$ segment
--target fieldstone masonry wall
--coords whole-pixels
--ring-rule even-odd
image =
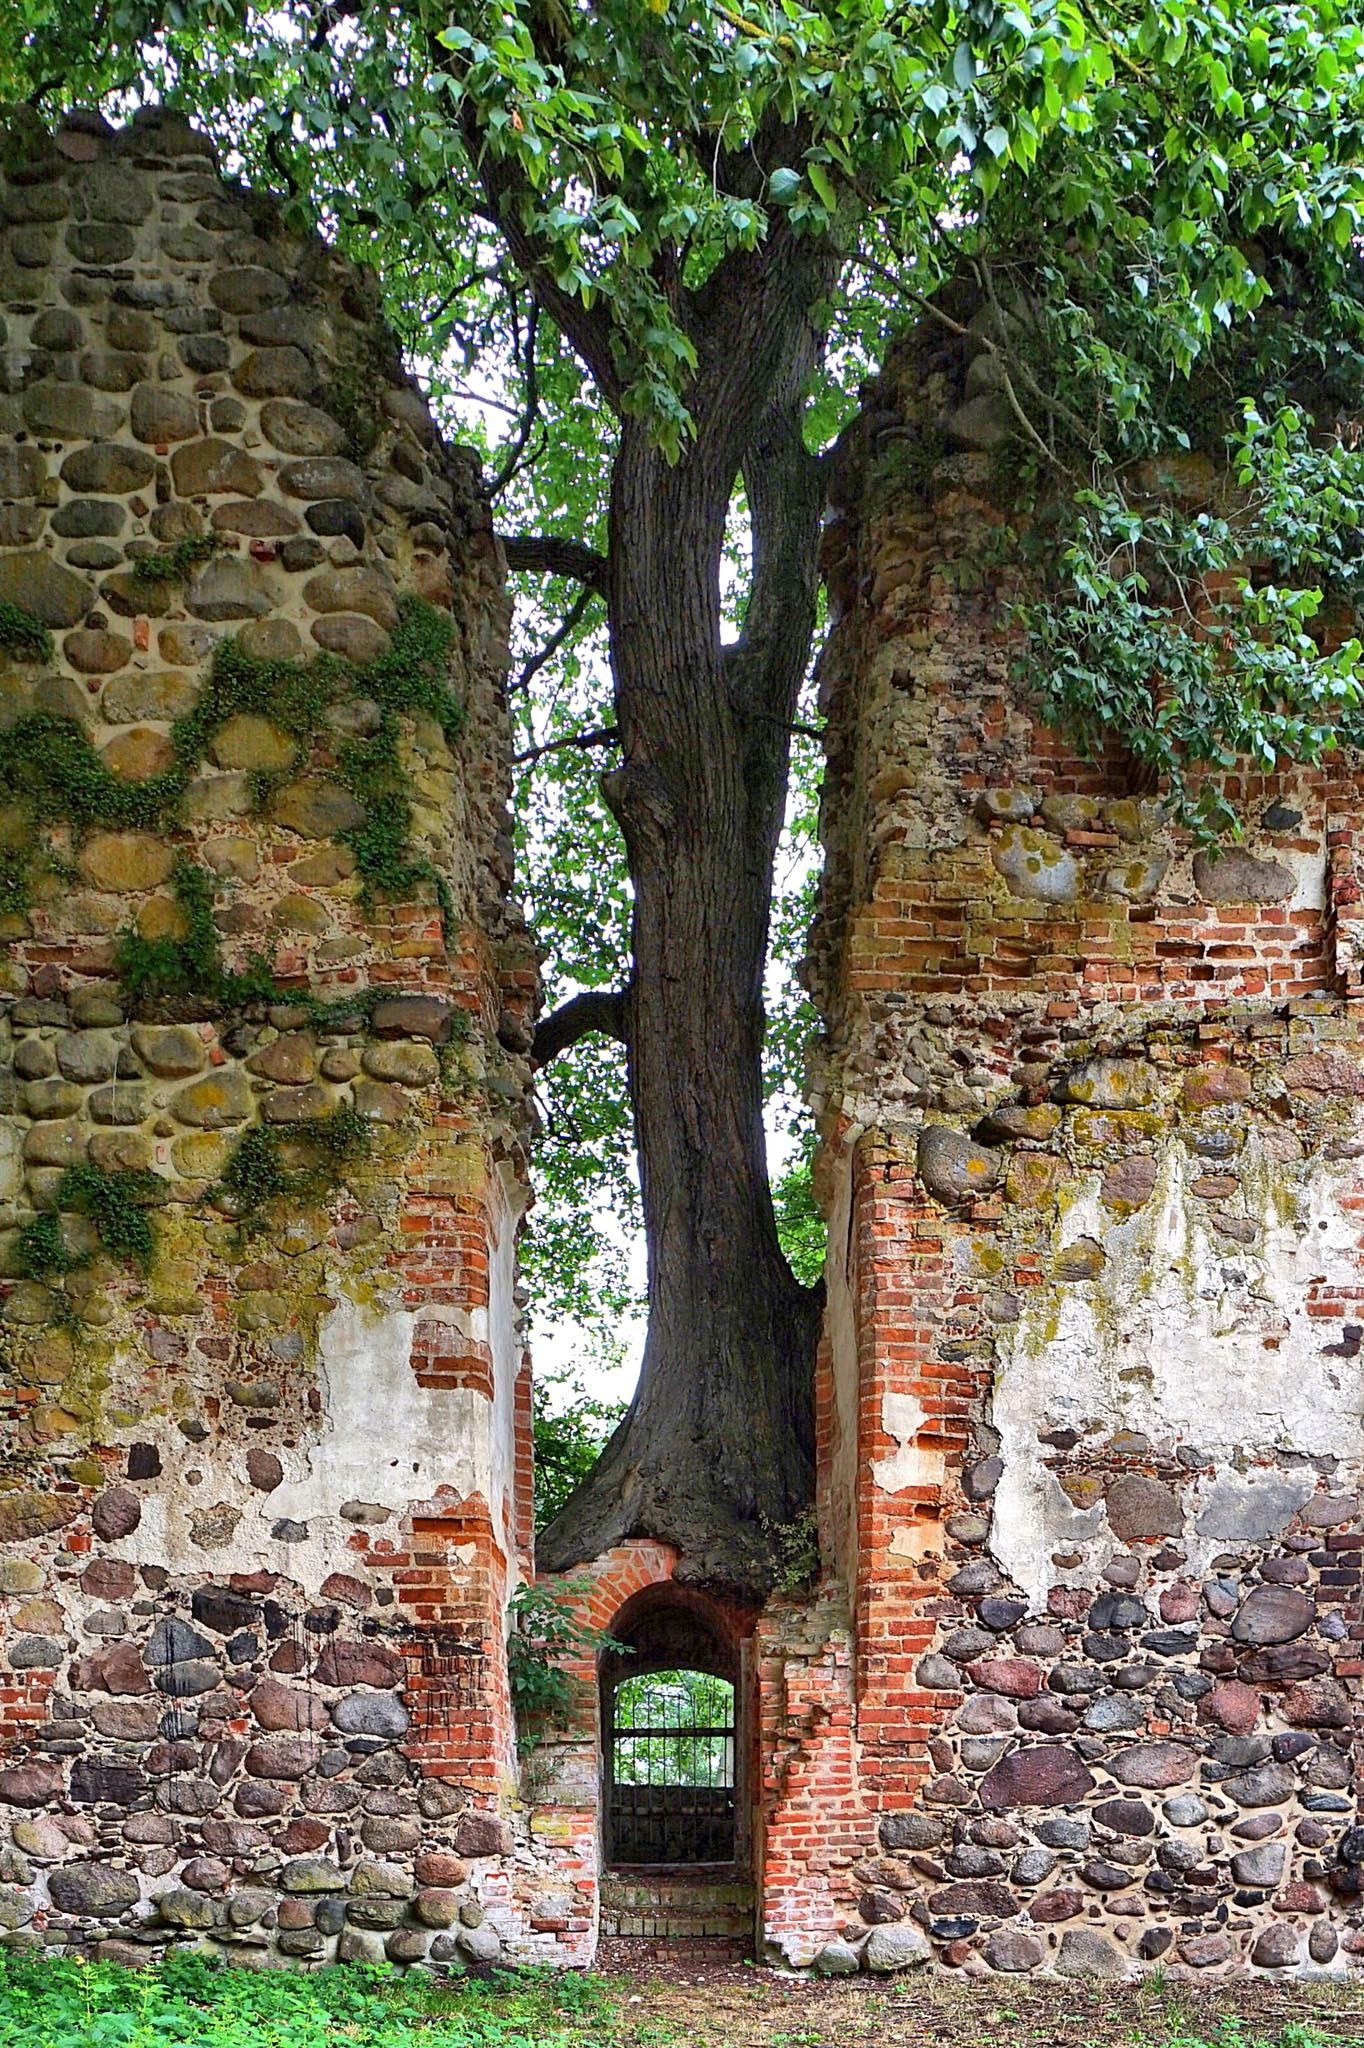
[[[1358,1014],[1359,768],[1352,757],[1280,781],[1230,778],[1246,841],[1219,853],[1196,849],[1112,762],[1082,763],[1035,719],[1003,622],[1009,591],[990,541],[1005,514],[973,350],[932,332],[901,348],[843,445],[825,565],[838,614],[822,677],[830,724],[824,831],[828,865],[809,969],[826,1031],[815,1073],[830,1246],[828,1331],[820,1381],[822,1535],[852,1595],[851,1668],[817,1644],[794,1660],[822,1690],[827,1735],[806,1697],[804,1768],[814,1791],[827,1758],[836,1822],[768,1842],[767,1941],[794,1961],[888,1970],[931,1959],[974,1970],[1125,1975],[1146,1962],[1190,1970],[1342,1970],[1364,1964],[1364,1835],[1357,1802],[1364,1631],[1360,1586],[1364,1392],[1364,1034]],[[1193,458],[1151,479],[1151,488],[1207,496],[1211,468]],[[850,1796],[842,1713],[856,1735]]]
[[[503,1644],[506,1593],[530,1557],[529,1385],[514,1294],[514,1244],[523,1203],[533,957],[511,896],[502,574],[474,460],[441,442],[377,317],[372,284],[325,246],[285,233],[268,204],[221,180],[207,143],[173,118],[149,115],[120,132],[80,119],[54,137],[21,125],[0,140],[0,809],[0,1924],[6,1940],[71,1945],[131,1958],[183,1939],[307,1960],[339,1955],[484,1964],[518,1942],[538,1880],[509,1820],[516,1769]]]

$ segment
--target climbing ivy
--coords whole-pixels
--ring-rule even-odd
[[[43,661],[50,657],[52,646],[50,633],[40,620],[22,608],[7,600],[0,600],[0,651],[22,660]]]
[[[131,564],[131,575],[135,583],[155,586],[184,579],[197,567],[219,551],[223,544],[218,535],[188,535],[165,549],[136,557]]]
[[[58,1217],[61,1212],[78,1214],[92,1221],[100,1244],[112,1256],[147,1270],[154,1254],[154,1235],[147,1209],[161,1200],[164,1191],[161,1181],[149,1171],[130,1169],[107,1172],[87,1163],[66,1168],[59,1180],[55,1195],[56,1213],[43,1213],[19,1232],[17,1257],[20,1270],[28,1278],[49,1281],[89,1266],[91,1255],[69,1248]]]
[[[369,1123],[352,1105],[341,1104],[323,1116],[300,1121],[284,1130],[263,1124],[250,1126],[240,1137],[228,1159],[214,1193],[231,1207],[240,1228],[248,1234],[261,1227],[261,1213],[274,1199],[317,1200],[339,1185],[346,1165],[368,1154],[373,1136]],[[302,1158],[300,1164],[289,1165],[285,1149]]]
[[[447,921],[452,906],[443,876],[410,846],[411,813],[399,751],[399,717],[429,718],[451,742],[461,727],[463,711],[445,673],[455,628],[449,616],[417,597],[404,597],[387,652],[361,665],[327,653],[308,663],[253,656],[236,637],[219,644],[200,698],[170,729],[174,763],[158,775],[130,783],[113,774],[78,720],[44,712],[29,713],[0,735],[0,799],[19,806],[33,827],[28,846],[9,851],[0,874],[0,910],[21,911],[30,903],[41,826],[68,822],[79,836],[93,828],[163,830],[174,824],[185,790],[205,758],[215,734],[235,715],[264,717],[307,750],[324,730],[328,709],[342,701],[366,700],[378,707],[373,730],[346,740],[339,749],[338,776],[362,808],[362,820],[338,835],[355,853],[365,899],[409,892],[422,881],[431,884]],[[254,965],[247,975],[252,988],[217,997],[207,952],[211,885],[194,883],[179,869],[176,893],[191,928],[186,940],[145,942],[126,936],[120,952],[131,993],[144,995],[213,994],[220,1000],[247,999],[261,981]],[[166,574],[183,574],[191,548],[199,559],[204,543],[194,538],[144,562],[171,562]],[[259,780],[253,794],[263,803],[274,784],[269,777]],[[25,620],[15,607],[0,607],[0,640],[10,612]]]

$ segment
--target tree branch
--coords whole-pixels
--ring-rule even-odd
[[[616,742],[619,738],[619,729],[614,724],[592,729],[531,747],[513,755],[513,766],[534,762],[551,753],[568,748],[586,748]]]
[[[606,556],[586,544],[567,537],[515,535],[501,537],[509,569],[548,573],[577,580],[599,594],[604,594],[608,566]]]
[[[502,464],[488,486],[489,499],[496,499],[517,474],[539,415],[540,401],[536,355],[536,345],[540,306],[533,302],[529,315],[523,357],[525,404],[518,431]]]
[[[627,992],[623,990],[590,990],[571,998],[539,1023],[534,1034],[531,1058],[536,1068],[541,1068],[589,1034],[599,1032],[623,1043],[627,1042],[625,1015]]]
[[[517,692],[525,690],[577,627],[591,603],[595,600],[597,592],[585,586],[549,640],[525,664],[513,687]]]

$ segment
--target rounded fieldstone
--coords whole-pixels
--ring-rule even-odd
[[[856,1975],[859,1969],[859,1960],[857,1952],[849,1943],[841,1939],[835,1939],[826,1943],[814,1957],[812,1967],[815,1973],[822,1977],[839,1977]]]
[[[987,1193],[998,1185],[1002,1174],[1002,1162],[998,1154],[976,1143],[965,1134],[943,1125],[928,1125],[920,1132],[917,1148],[918,1175],[933,1198],[947,1206],[957,1206],[979,1194]]]
[[[74,1862],[52,1870],[48,1880],[49,1893],[53,1903],[60,1911],[83,1917],[116,1918],[138,1902],[141,1887],[135,1874],[111,1867],[107,1862]]]
[[[59,564],[47,551],[0,555],[0,601],[16,606],[47,627],[60,629],[78,625],[90,608],[95,596],[88,581]]]
[[[130,424],[134,439],[155,446],[188,440],[200,433],[198,406],[193,399],[165,385],[143,382],[133,391],[130,410]]]
[[[1130,1746],[1106,1761],[1105,1768],[1122,1784],[1148,1790],[1168,1789],[1192,1777],[1197,1767],[1197,1755],[1182,1744],[1167,1742],[1150,1742]]]
[[[991,1934],[984,1945],[983,1956],[990,1968],[999,1972],[1012,1974],[1025,1973],[1039,1967],[1044,1960],[1045,1952],[1042,1944],[1038,1939],[1021,1928],[1000,1927]]]
[[[125,1488],[112,1488],[101,1494],[92,1507],[91,1521],[94,1532],[103,1541],[117,1541],[131,1534],[137,1527],[141,1518],[141,1504],[137,1496]]]
[[[1017,1749],[997,1763],[980,1783],[979,1800],[984,1811],[1001,1811],[1017,1806],[1059,1806],[1079,1803],[1094,1788],[1095,1780],[1082,1761],[1070,1750],[1054,1744],[1037,1744]]]
[[[1097,1931],[1087,1928],[1067,1929],[1062,1938],[1055,1966],[1058,1974],[1064,1976],[1115,1979],[1128,1975],[1127,1961],[1113,1943]]]
[[[1281,1585],[1263,1584],[1254,1587],[1243,1602],[1232,1623],[1232,1636],[1237,1641],[1258,1646],[1275,1645],[1290,1642],[1304,1634],[1316,1620],[1316,1606],[1311,1596]]]
[[[1194,886],[1204,901],[1217,904],[1255,904],[1281,901],[1292,895],[1295,885],[1293,871],[1278,861],[1259,859],[1240,848],[1196,854],[1193,865]]]
[[[405,1734],[410,1724],[410,1716],[399,1698],[394,1694],[372,1693],[352,1695],[340,1701],[331,1711],[331,1717],[337,1729],[345,1734],[375,1736],[385,1740],[398,1740]]]
[[[1281,1921],[1266,1928],[1259,1934],[1251,1949],[1251,1962],[1257,1967],[1267,1969],[1280,1969],[1293,1967],[1301,1960],[1301,1931],[1289,1922]]]
[[[243,395],[257,398],[302,397],[312,393],[319,381],[317,373],[306,355],[294,345],[260,347],[249,353],[233,372],[232,382]],[[305,492],[293,495],[311,495]]]
[[[933,1951],[927,1937],[916,1927],[901,1923],[873,1928],[862,1950],[862,1966],[872,1974],[893,1974],[926,1966],[932,1961]]]
[[[341,426],[326,413],[311,406],[282,399],[271,399],[262,406],[260,417],[262,430],[274,447],[289,455],[313,457],[342,455],[346,446],[346,435]]]
[[[209,437],[186,442],[175,450],[171,458],[171,471],[176,491],[182,497],[221,495],[253,499],[264,489],[264,474],[257,462],[238,445],[225,440]]]

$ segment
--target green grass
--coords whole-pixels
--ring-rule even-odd
[[[361,1966],[335,1967],[306,1973],[223,1968],[186,1951],[143,1971],[42,1956],[0,1956],[0,2048],[346,2048],[564,2048],[602,2041],[612,2006],[599,1980],[542,1972],[441,1986],[429,1977]]]

